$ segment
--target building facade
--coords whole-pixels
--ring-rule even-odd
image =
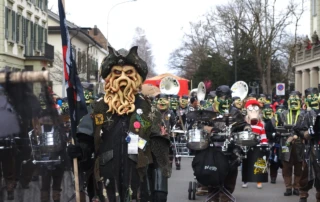
[[[80,27],[68,21],[67,20],[67,24],[70,36],[74,58],[77,64],[77,68],[80,79],[82,81],[93,83],[96,87],[99,82],[99,70],[102,60],[106,57],[108,53],[106,49],[106,39],[97,27],[91,28]],[[59,16],[55,13],[51,11],[48,11],[49,18],[48,23],[48,31],[49,29],[48,40],[49,42],[54,45],[55,49],[54,58],[55,58],[53,66],[50,70],[50,75],[53,81],[53,90],[58,96],[62,97],[66,96],[65,88],[63,86],[63,75],[62,46],[61,37]]]
[[[320,66],[320,43],[318,37],[318,33],[320,33],[320,0],[310,0],[310,32],[309,36],[301,40],[300,46],[300,50],[297,51],[296,54],[294,66],[295,74],[295,90],[299,91],[304,95],[304,90],[310,87],[317,87],[320,82],[320,74],[319,70]]]
[[[52,65],[53,59],[54,47],[47,43],[48,16],[47,12],[48,0],[21,0],[17,1],[11,0],[0,1],[0,7],[2,14],[4,20],[0,24],[0,68],[4,68],[17,71],[21,70],[32,71],[39,71]],[[40,84],[34,84],[33,86],[36,94],[40,92]]]

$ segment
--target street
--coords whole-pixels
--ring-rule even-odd
[[[257,189],[255,183],[249,183],[248,188],[242,188],[241,173],[240,166],[239,171],[236,188],[234,194],[237,202],[299,202],[299,196],[292,196],[286,197],[282,195],[285,190],[285,188],[280,168],[277,180],[277,184],[264,183],[262,189]],[[189,202],[188,197],[188,189],[189,181],[193,181],[193,173],[191,165],[192,159],[183,158],[182,161],[182,169],[178,171],[174,168],[172,174],[171,178],[169,180],[169,191],[168,202]],[[312,202],[316,201],[315,196],[315,188],[309,192],[310,196],[308,199],[308,202]],[[205,196],[196,196],[196,201],[205,201]]]

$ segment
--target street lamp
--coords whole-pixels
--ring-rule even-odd
[[[112,8],[108,11],[107,20],[107,44],[106,42],[107,46],[108,48],[109,37],[108,39],[109,27],[109,16],[111,12],[116,6],[126,3],[137,1],[138,0],[129,0],[127,1],[126,1],[118,3],[111,7]]]

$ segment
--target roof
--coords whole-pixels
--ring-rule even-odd
[[[92,42],[93,44],[97,44],[101,50],[104,47],[93,38],[89,35],[88,30],[89,30],[93,29],[89,27],[80,27],[73,23],[67,20],[66,19],[66,23],[68,27],[69,32],[75,32],[75,34],[79,34],[80,32],[80,35],[77,35],[80,37],[88,43]],[[48,16],[50,17],[57,22],[61,22],[60,21],[59,15],[55,13],[50,10],[48,10]],[[49,26],[48,28],[48,32],[51,33],[60,33],[60,26]],[[109,42],[109,46],[111,46]]]
[[[179,77],[169,73],[165,73],[148,79],[146,80],[161,80],[165,77],[172,77],[178,80],[184,80],[188,81],[190,80],[180,77]]]

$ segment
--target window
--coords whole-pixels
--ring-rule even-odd
[[[22,42],[22,36],[23,38],[22,33],[23,31],[22,26],[23,28],[22,21],[22,16],[19,14],[17,14],[16,17],[16,42],[19,44],[23,43]]]
[[[25,44],[27,35],[27,31],[26,20],[27,22],[26,18],[22,17],[22,22],[21,37],[21,41],[20,39],[21,43],[22,44],[26,45]]]
[[[16,41],[16,24],[15,26],[16,22],[16,13],[14,11],[10,11],[12,12],[12,34],[11,39],[14,41]]]
[[[9,10],[6,6],[5,8],[5,38],[8,39],[9,33]]]
[[[317,3],[316,5],[317,0],[311,0],[312,2],[311,8],[312,10],[312,15],[315,16],[317,15]]]
[[[11,9],[7,8],[6,9],[7,12],[6,16],[7,14],[6,21],[6,39],[11,40],[12,40],[13,32],[14,28],[13,23],[13,15],[14,17],[13,13],[14,13]]]
[[[40,50],[37,48],[39,48],[38,43],[38,33],[39,35],[38,30],[38,24],[34,24],[34,30],[33,34],[34,32],[33,36],[34,36],[33,40],[34,46],[36,50]]]

